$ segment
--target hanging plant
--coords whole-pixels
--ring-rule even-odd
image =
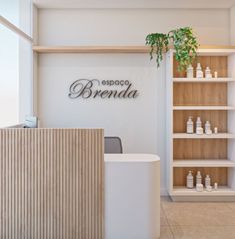
[[[155,53],[156,57],[157,67],[159,67],[161,62],[163,58],[163,53],[168,50],[172,45],[175,50],[175,58],[178,63],[179,63],[178,70],[180,71],[185,70],[188,66],[188,65],[192,64],[195,59],[197,55],[197,50],[199,45],[196,36],[195,36],[192,28],[188,27],[183,27],[185,28],[180,28],[175,30],[171,30],[170,32],[166,34],[162,33],[154,33],[147,35],[146,40],[146,45],[150,45],[150,59],[153,59]]]

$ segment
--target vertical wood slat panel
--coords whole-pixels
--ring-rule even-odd
[[[99,129],[0,129],[0,238],[15,239],[54,239],[62,239],[66,238],[75,239],[104,239],[104,167],[103,130]]]

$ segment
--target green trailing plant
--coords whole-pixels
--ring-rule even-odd
[[[157,67],[159,67],[161,62],[163,58],[163,53],[171,47],[175,48],[175,58],[178,63],[178,70],[181,71],[186,69],[188,65],[192,64],[197,56],[197,50],[199,45],[196,37],[191,27],[185,27],[183,28],[175,29],[166,34],[162,33],[154,33],[147,35],[146,40],[146,45],[150,46],[150,59],[153,59],[155,54],[156,56]]]

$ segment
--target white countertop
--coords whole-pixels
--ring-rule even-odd
[[[104,161],[107,162],[149,162],[160,161],[160,160],[159,156],[152,154],[104,154]]]

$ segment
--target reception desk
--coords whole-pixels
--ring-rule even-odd
[[[158,156],[149,154],[105,154],[104,158],[105,162],[105,239],[156,239],[160,237],[160,160]]]

